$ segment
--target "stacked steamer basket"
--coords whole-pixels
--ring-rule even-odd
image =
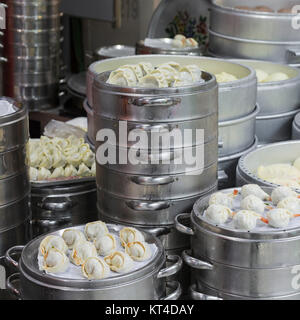
[[[258,88],[257,101],[260,108],[260,111],[256,118],[256,135],[258,138],[260,145],[265,144],[289,140],[291,139],[292,131],[292,125],[295,115],[299,112],[300,104],[300,71],[296,68],[276,63],[252,60],[231,60],[235,62],[246,65],[256,70],[261,70],[270,75],[274,73],[283,73],[288,76],[288,79],[279,81],[269,82],[258,82]]]
[[[296,249],[299,245],[299,238],[300,227],[298,218],[290,222],[288,227],[277,229],[258,221],[256,228],[249,231],[237,230],[231,225],[227,225],[211,223],[205,216],[205,212],[209,205],[209,196],[196,202],[191,215],[191,227],[185,226],[180,219],[185,215],[176,216],[176,227],[182,232],[191,236],[192,251],[183,253],[184,260],[192,269],[192,274],[194,281],[191,288],[191,297],[196,300],[209,300],[214,298],[234,300],[299,300],[300,290],[298,282],[299,274],[299,256]],[[263,188],[269,196],[274,188]],[[225,189],[224,193],[233,193],[234,189]]]
[[[292,139],[295,140],[300,140],[300,113],[298,113],[295,117],[293,122],[292,129]]]
[[[0,269],[3,269],[3,258],[7,249],[13,245],[24,244],[31,238],[29,200],[30,188],[26,160],[26,145],[29,137],[28,126],[28,116],[26,108],[8,98],[1,97],[0,100],[0,126],[1,130],[0,141],[0,186]],[[0,297],[5,296],[5,291],[0,289]]]
[[[8,61],[5,65],[5,73],[7,77],[4,88],[5,95],[13,97],[19,100],[30,109],[43,109],[57,107],[58,100],[58,96],[60,69],[61,16],[59,10],[59,0],[5,0],[8,6],[7,13],[7,27],[5,41],[5,57]]]
[[[278,62],[295,66],[300,64],[299,49],[300,51],[300,34],[298,29],[294,27],[295,14],[288,12],[279,12],[279,10],[292,7],[300,4],[298,0],[276,0],[271,3],[267,1],[255,0],[250,1],[246,0],[237,1],[233,0],[213,0],[210,13],[209,50],[212,55],[220,57],[250,59],[264,60]],[[237,9],[236,6],[243,7],[269,6],[273,12],[255,11],[251,10]]]
[[[115,133],[117,150],[126,155],[134,149],[133,143],[126,147],[119,133],[121,126],[127,121],[124,135],[131,133],[138,129],[144,133],[148,139],[153,135],[168,136],[174,129],[178,129],[183,138],[185,129],[193,130],[193,135],[184,143],[180,141],[170,147],[162,146],[162,149],[150,149],[147,145],[141,151],[145,163],[134,164],[130,161],[126,164],[111,164],[100,164],[98,156],[100,142],[96,141],[96,179],[98,190],[98,207],[101,219],[138,227],[142,227],[161,238],[168,253],[181,253],[184,248],[189,247],[189,239],[180,235],[174,228],[174,218],[178,212],[189,210],[197,199],[216,190],[217,185],[218,133],[217,126],[218,94],[217,85],[214,77],[207,73],[203,73],[205,83],[197,83],[187,87],[154,89],[121,87],[110,85],[106,83],[110,71],[129,63],[133,64],[144,61],[150,62],[155,66],[161,63],[171,61],[169,56],[145,56],[132,57],[106,60],[91,65],[88,74],[88,97],[93,105],[94,113],[94,125],[93,140],[100,129],[110,129]],[[199,162],[195,165],[189,165],[184,161],[180,164],[177,160],[190,152],[198,157]],[[185,57],[173,56],[172,60],[182,64],[189,64]],[[204,139],[196,141],[196,129],[204,129]],[[162,159],[170,160],[170,164],[163,164]],[[92,85],[93,95],[89,94]]]
[[[7,61],[5,57],[4,59],[4,30],[1,30],[0,28],[0,96],[3,96],[3,64]],[[6,6],[4,3],[0,3],[0,10],[5,10]]]

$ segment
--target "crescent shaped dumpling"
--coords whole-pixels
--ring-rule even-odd
[[[94,244],[96,248],[99,255],[103,256],[107,256],[111,254],[112,252],[116,250],[117,246],[116,240],[114,235],[107,233],[108,234],[98,236],[94,241]]]
[[[108,229],[106,225],[103,221],[94,221],[96,222],[87,223],[85,226],[84,233],[86,237],[89,241],[93,241],[98,237],[105,234],[109,233]]]
[[[53,148],[52,158],[53,156],[53,163],[52,165],[54,168],[63,167],[65,166],[66,162],[65,156],[63,155],[61,151],[55,148],[54,150]]]
[[[175,35],[174,39],[177,40],[184,40],[187,38],[185,36],[181,34],[176,34],[178,35]]]
[[[125,248],[125,252],[135,261],[143,261],[147,260],[151,257],[152,253],[149,245],[145,242],[134,241],[136,242],[127,243],[126,247]]]
[[[69,265],[69,259],[64,252],[60,250],[55,248],[50,248],[47,252],[44,257],[42,268],[46,273],[62,273],[66,271]]]
[[[82,154],[82,160],[86,166],[91,167],[95,161],[95,154],[91,151],[90,150]]]
[[[159,65],[157,69],[161,71],[164,75],[166,79],[168,82],[168,84],[172,84],[176,79],[179,75],[178,71],[174,68],[168,63],[164,63],[166,64]]]
[[[68,248],[65,242],[61,237],[54,235],[48,235],[50,236],[46,236],[41,242],[39,248],[39,255],[40,253],[43,257],[47,253],[49,249],[54,248],[59,250],[65,253],[68,251]]]
[[[49,179],[51,175],[51,171],[43,167],[39,169],[38,172],[38,180],[41,181]]]
[[[78,147],[73,145],[69,146],[64,149],[63,148],[63,153],[66,158],[74,154],[78,153]]]
[[[68,165],[65,167],[65,171],[64,176],[67,177],[73,177],[78,176],[78,173],[76,168],[72,165]]]
[[[142,87],[151,88],[164,88],[168,87],[168,82],[164,74],[161,70],[154,70],[154,71],[140,79],[140,84]]]
[[[83,163],[82,162],[79,166],[78,171],[78,176],[83,177],[88,177],[92,175],[90,169]]]
[[[93,243],[85,240],[77,243],[76,244],[73,248],[70,258],[71,262],[76,265],[82,265],[87,258],[97,256],[97,251]]]
[[[296,197],[287,197],[282,200],[277,204],[277,208],[287,209],[289,211],[296,214],[300,212],[300,199]]]
[[[108,265],[112,271],[119,273],[125,273],[130,271],[133,267],[133,261],[131,257],[126,253],[119,251],[115,251],[110,255],[104,258],[105,261]]]
[[[65,176],[65,171],[63,167],[57,167],[52,173],[50,177],[51,178],[55,179],[56,178],[60,178]]]
[[[220,73],[215,75],[216,79],[217,82],[220,83],[230,82],[238,80],[239,79],[235,76],[226,72],[222,72]]]
[[[277,72],[275,73],[274,73],[268,76],[264,81],[265,82],[269,82],[284,81],[289,79],[289,76],[286,74],[282,72]]]
[[[232,213],[231,209],[222,205],[214,204],[213,204],[209,206],[206,211],[205,216],[208,220],[215,224],[224,224],[231,216],[232,218]]]
[[[105,262],[100,259],[96,257],[90,257],[86,259],[86,260],[82,265],[82,273],[84,277],[90,280],[94,279],[97,280],[102,279],[108,277],[110,271],[109,267]]]
[[[86,240],[84,235],[80,230],[72,229],[67,229],[63,232],[62,237],[64,240],[69,249],[73,249],[80,241],[82,241]]]
[[[263,214],[265,209],[265,205],[263,201],[259,198],[254,195],[248,195],[248,196],[244,198],[241,202],[241,209],[253,211],[258,213]]]
[[[82,157],[80,153],[74,153],[70,155],[66,158],[68,164],[75,166],[73,167],[77,167],[81,164],[82,160]]]
[[[73,135],[71,135],[66,139],[68,143],[68,146],[72,146],[76,148],[77,148],[84,143],[84,138],[78,138]]]
[[[112,72],[111,73],[107,81],[107,83],[121,86],[135,86],[137,83],[137,78],[135,73],[132,68],[123,66]]]
[[[288,226],[291,216],[292,216],[290,212],[286,209],[278,208],[280,209],[275,209],[271,210],[267,213],[267,217],[268,219],[269,225],[275,228],[284,228]]]
[[[38,179],[38,171],[39,173],[38,169],[34,168],[35,167],[30,167],[29,170],[29,176],[31,181],[37,181]]]
[[[172,44],[173,47],[176,48],[184,48],[185,46],[185,42],[186,42],[184,38],[183,40],[177,39],[173,39]]]
[[[289,164],[272,164],[274,165],[264,166],[260,166],[257,170],[258,177],[267,181],[271,179],[281,178],[294,180],[299,179],[300,179],[300,171],[295,167]]]
[[[212,195],[211,196],[209,200],[209,205],[213,205],[214,204],[226,206],[226,207],[231,208],[233,207],[233,197],[227,194],[221,192],[217,192]]]
[[[265,81],[269,75],[268,73],[263,70],[259,69],[255,69],[258,82],[260,83]]]
[[[144,76],[152,72],[154,69],[153,65],[149,62],[141,62],[140,64],[139,62],[139,66],[141,67],[143,73],[143,77]]]
[[[126,227],[124,227],[124,228],[120,230],[119,235],[121,242],[122,246],[125,247],[127,243],[138,241],[142,242],[146,242],[145,241],[143,234],[138,230],[134,228]]]
[[[39,167],[48,169],[52,169],[51,168],[53,164],[53,157],[49,154],[48,150],[44,149],[44,150],[40,155],[40,162]]]
[[[288,197],[296,197],[298,196],[296,192],[291,189],[291,188],[283,186],[281,186],[274,189],[271,194],[271,198],[274,205],[278,205],[279,202],[284,199]]]
[[[196,65],[186,65],[180,69],[180,78],[182,81],[189,82],[195,82],[204,81],[202,78],[202,70]]]
[[[265,193],[261,187],[255,184],[246,184],[248,185],[244,185],[241,189],[241,194],[243,199],[249,195],[253,195],[261,199],[262,200],[267,200],[270,198],[268,194],[266,192]]]
[[[256,212],[248,210],[242,210],[238,212],[234,216],[233,218],[234,226],[236,229],[249,231],[254,229],[256,227],[257,221],[257,219],[261,216],[256,213]]]
[[[35,168],[39,167],[41,160],[41,153],[42,153],[41,149],[38,148],[38,149],[30,151],[29,156],[29,164],[31,167],[35,167]]]

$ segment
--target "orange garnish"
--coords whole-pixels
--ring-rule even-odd
[[[268,219],[261,217],[260,220],[265,223],[268,224],[269,223]]]
[[[235,196],[238,195],[239,192],[236,188],[233,192],[233,193]]]

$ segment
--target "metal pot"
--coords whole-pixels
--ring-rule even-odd
[[[189,212],[196,200],[208,194],[213,193],[216,189],[216,185],[212,189],[198,194],[191,197],[172,199],[165,199],[158,201],[151,201],[120,198],[102,190],[98,189],[98,209],[102,215],[110,219],[124,223],[137,224],[137,225],[162,226],[174,224],[174,219],[178,212]]]
[[[123,148],[115,145],[103,144],[103,146],[98,146],[96,143],[96,163],[102,165],[106,168],[115,171],[135,175],[149,175],[153,176],[160,175],[167,175],[180,174],[184,173],[189,175],[209,167],[216,163],[216,159],[218,158],[218,150],[217,137],[209,142],[193,147],[157,150],[145,149]],[[106,148],[111,151],[111,155],[114,155],[112,150],[116,150],[115,159],[107,159],[105,153]]]
[[[235,154],[245,150],[251,146],[252,146],[255,140],[256,126],[256,118],[258,114],[260,109],[257,104],[255,111],[245,117],[239,119],[219,122],[219,156],[221,157]]]
[[[292,124],[295,116],[300,110],[300,109],[292,111],[287,113],[268,116],[258,116],[256,119],[256,134],[259,140],[259,143],[264,144],[272,143],[282,141],[286,141],[291,139],[292,131]],[[265,129],[268,128],[268,130]]]
[[[181,294],[181,287],[178,282],[166,283],[174,287],[174,291],[170,295],[165,296],[166,285],[165,278],[177,273],[181,268],[182,262],[179,256],[166,256],[163,248],[159,240],[146,232],[142,231],[147,242],[154,243],[157,247],[157,252],[145,266],[132,272],[100,280],[68,280],[67,285],[65,279],[54,277],[41,272],[38,267],[37,260],[38,247],[43,237],[39,237],[33,240],[24,247],[19,246],[9,249],[6,254],[7,261],[19,268],[20,275],[11,276],[7,280],[7,288],[12,292],[16,294],[24,300],[86,300],[120,300],[124,299],[129,300],[157,300],[161,299],[166,300],[178,299]],[[19,291],[12,285],[11,280],[17,277],[20,277],[20,282],[21,290]],[[17,251],[22,251],[21,257],[18,263],[10,255]],[[114,225],[107,225],[117,233],[121,227]],[[172,261],[172,265],[164,268],[167,260]],[[54,233],[61,235],[63,230]]]
[[[223,0],[213,0],[212,2],[210,14],[210,27],[212,31],[225,35],[243,39],[269,41],[280,41],[284,42],[291,41],[300,41],[299,31],[292,27],[292,22],[295,15],[291,14],[274,13],[253,11],[248,11],[236,9],[235,6],[240,5],[248,5],[252,7],[263,5],[260,0],[243,1],[237,2],[234,0],[227,1]],[[272,9],[280,10],[284,7],[289,7],[296,5],[295,1],[279,0],[276,1],[272,1]]]
[[[25,165],[26,161],[26,146],[19,146],[9,151],[3,152],[0,153],[0,178],[1,180],[15,175],[24,170]]]
[[[7,3],[8,7],[7,10],[7,14],[8,16],[14,14],[14,15],[31,16],[48,16],[59,15],[60,11],[60,10],[59,6],[60,2],[59,0],[33,2],[33,1],[24,2],[12,0],[8,0]]]
[[[219,189],[223,189],[227,188],[234,187],[236,183],[236,168],[238,164],[239,159],[246,154],[256,149],[258,144],[258,140],[256,136],[255,141],[255,143],[249,148],[244,151],[241,152],[230,156],[220,157],[218,160],[218,183]]]
[[[97,202],[96,187],[95,183],[75,183],[72,185],[44,187],[40,187],[32,182],[31,195],[31,203],[33,234],[35,236],[61,228],[84,223],[91,221],[96,220],[97,216],[97,209],[96,204]]]
[[[131,199],[147,200],[178,199],[183,195],[187,197],[193,196],[210,189],[214,186],[217,180],[217,163],[216,163],[209,167],[186,176],[186,173],[174,175],[170,174],[163,176],[152,176],[126,174],[122,172],[115,172],[97,164],[97,186],[102,190],[110,193],[116,196]]]
[[[298,113],[294,119],[292,127],[292,139],[295,140],[299,140],[300,138],[300,113]]]
[[[12,74],[13,82],[13,83],[17,84],[18,87],[40,87],[58,84],[59,80],[59,72],[54,70],[54,71],[50,70],[52,71],[42,72],[36,72],[26,73],[16,72]]]
[[[261,147],[257,149],[242,157],[239,161],[237,172],[237,185],[241,186],[245,184],[252,183],[268,187],[278,187],[278,185],[270,183],[257,177],[257,168],[261,165],[265,166],[280,163],[293,163],[297,157],[300,157],[300,141],[287,141],[285,142],[275,143]]]
[[[209,50],[212,55],[227,58],[251,59],[258,60],[269,60],[286,64],[300,64],[300,41],[294,42],[287,42],[265,41],[242,39],[223,35],[209,30]]]
[[[29,45],[18,44],[10,42],[6,45],[10,48],[10,52],[12,56],[27,58],[39,58],[51,56],[59,54],[60,50],[61,50],[59,42],[55,45],[43,44],[44,45],[35,43],[29,46]],[[60,41],[62,40],[61,38]]]
[[[174,48],[168,49],[161,47],[157,47],[149,46],[145,45],[145,40],[141,40],[136,43],[136,53],[137,55],[150,54],[157,54],[164,55],[162,54],[169,55],[180,55],[197,56],[201,56],[202,54],[201,49],[200,47],[192,48],[186,48],[182,49]],[[169,45],[171,44],[172,40],[173,39],[167,38],[164,38],[160,39],[164,44]]]
[[[258,83],[257,102],[261,108],[259,116],[263,116],[287,113],[299,109],[300,105],[300,70],[283,64],[251,60],[242,60],[234,59],[233,62],[244,64],[254,69],[259,69],[271,74],[275,72],[283,72],[289,76],[289,80],[263,83]]]
[[[8,17],[8,28],[13,29],[34,30],[39,29],[41,30],[56,29],[60,28],[61,24],[61,22],[62,14],[58,14],[50,16],[49,15],[45,16],[46,15],[32,16],[11,14],[13,15],[9,16]]]
[[[256,102],[256,94],[257,88],[255,72],[254,70],[238,64],[223,60],[204,57],[178,56],[154,55],[144,55],[142,56],[125,57],[116,59],[110,59],[94,63],[90,65],[87,74],[87,95],[90,106],[94,106],[92,90],[94,80],[100,73],[113,70],[123,65],[137,63],[142,61],[149,62],[155,65],[171,61],[175,61],[183,65],[192,64],[197,64],[201,69],[213,74],[217,74],[224,71],[235,75],[239,80],[237,81],[219,84],[219,121],[223,121],[237,119],[247,115],[254,111]],[[164,117],[160,117],[161,121],[170,120],[170,115],[163,113]],[[199,117],[195,110],[189,117],[189,119]],[[202,108],[204,113],[212,114],[213,110],[211,108],[209,112]],[[108,118],[112,118],[108,112]],[[136,121],[141,121],[137,117]],[[132,121],[134,119],[125,119]]]

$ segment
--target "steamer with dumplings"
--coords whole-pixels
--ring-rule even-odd
[[[191,268],[192,277],[194,281],[191,288],[191,297],[198,300],[210,300],[215,298],[226,299],[252,299],[256,300],[275,299],[299,299],[300,293],[298,282],[300,261],[298,252],[300,237],[300,226],[294,225],[286,228],[286,230],[269,228],[271,230],[245,231],[237,230],[229,226],[224,227],[210,223],[203,217],[204,211],[208,208],[209,196],[196,201],[190,217],[192,226],[188,227],[182,222],[182,218],[188,218],[187,213],[176,216],[176,227],[179,231],[191,236],[191,246],[192,250],[183,252],[183,259]],[[265,187],[262,189],[270,195],[273,189]],[[227,189],[222,192],[233,194],[234,189]]]
[[[279,13],[276,11],[285,8],[291,8],[292,6],[299,5],[300,1],[284,0],[278,0],[270,2],[257,0],[251,1],[247,0],[239,1],[238,5],[252,7],[265,5],[270,7],[274,12],[251,11],[247,10],[237,9],[237,2],[233,0],[213,0],[210,13],[209,50],[212,55],[229,58],[268,60],[296,66],[300,66],[300,37],[299,30],[293,27],[293,20],[298,17],[291,13]]]
[[[174,255],[166,255],[165,251],[160,241],[148,232],[141,231],[145,238],[146,242],[156,246],[156,250],[151,259],[136,270],[124,274],[120,274],[99,280],[75,279],[69,279],[61,278],[46,274],[39,270],[37,258],[39,246],[42,240],[47,234],[34,239],[25,246],[19,246],[13,247],[7,251],[6,256],[7,262],[17,268],[19,272],[10,276],[7,280],[7,287],[9,291],[20,299],[27,300],[177,300],[181,294],[181,287],[178,281],[166,281],[165,278],[175,274],[181,269],[182,264],[181,257]],[[108,227],[111,232],[117,233],[121,230],[122,226],[109,224]],[[22,253],[19,262],[15,260],[13,254]],[[61,235],[65,229],[61,229],[52,234]],[[171,292],[167,293],[167,287]],[[72,228],[81,228],[82,226]]]

